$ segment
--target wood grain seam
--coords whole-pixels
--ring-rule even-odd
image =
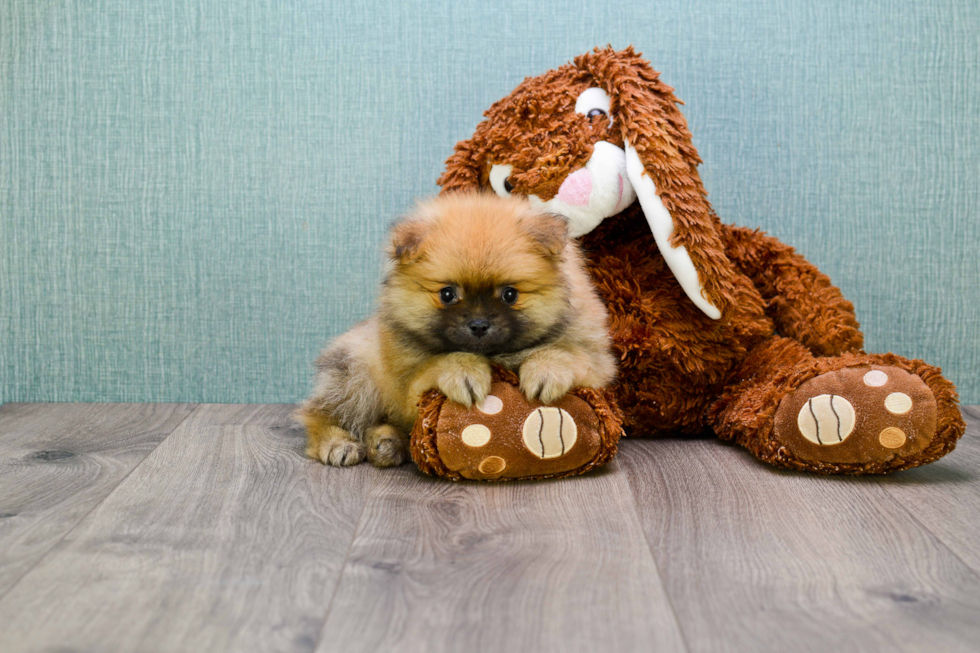
[[[894,498],[888,490],[884,488],[885,493],[888,499],[899,505],[902,511],[910,517],[915,524],[916,524],[932,537],[940,547],[947,551],[967,569],[980,582],[980,570],[975,569],[972,565],[965,560],[952,548],[951,548],[941,536],[919,520],[917,516],[912,512],[900,501]],[[880,485],[882,482],[875,478],[876,483]]]
[[[326,627],[345,574],[354,544],[361,532],[364,522],[364,518],[371,496],[380,480],[378,474],[373,474],[374,478],[370,487],[366,494],[359,513],[356,526],[345,553],[344,559],[336,578],[333,590],[321,623],[315,646],[311,650],[318,651],[325,634]]]
[[[663,593],[674,620],[684,651],[691,651],[688,640],[674,606],[667,585],[665,584],[654,553],[652,544],[649,539],[647,532],[638,510],[637,499],[632,485],[629,481],[629,464],[622,455],[619,459],[619,466],[631,498],[630,510],[634,513],[635,522],[640,529],[654,568]]]
[[[898,505],[904,513],[910,517],[913,522],[934,538],[937,543],[963,565],[980,581],[980,571],[960,556],[954,548],[947,544],[943,537],[921,521],[915,513],[910,510],[905,503],[894,497],[890,490],[887,477],[873,476],[872,479],[876,485],[880,487],[889,500]],[[963,411],[970,420],[980,421],[980,406],[963,406]],[[963,437],[970,437],[969,425],[967,431]]]
[[[49,557],[56,548],[73,532],[90,517],[92,513],[104,503],[109,497],[113,495],[124,482],[175,432],[201,408],[202,404],[181,402],[177,402],[176,406],[181,404],[193,407],[154,447],[147,452],[143,459],[125,474],[113,488],[98,501],[70,528],[49,545],[46,551],[12,583],[0,595],[0,601],[17,587],[30,573]]]

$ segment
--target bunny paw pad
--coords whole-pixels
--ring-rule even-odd
[[[828,372],[808,380],[782,400],[776,414],[774,428],[774,437],[797,458],[806,461],[832,463],[862,463],[907,458],[920,452],[931,442],[937,430],[937,403],[932,392],[920,377],[896,367],[873,365],[865,365]]]

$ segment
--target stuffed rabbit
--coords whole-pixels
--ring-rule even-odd
[[[828,473],[858,474],[887,472],[932,462],[952,450],[964,430],[954,386],[932,365],[891,354],[866,354],[853,307],[824,274],[789,247],[759,231],[722,224],[709,203],[697,169],[700,160],[673,91],[632,47],[618,52],[606,47],[575,58],[574,63],[526,80],[488,110],[471,139],[458,143],[439,181],[444,193],[472,189],[491,189],[499,195],[520,194],[568,218],[572,235],[581,238],[592,277],[611,314],[611,329],[621,366],[615,395],[625,414],[626,435],[644,436],[712,430],[725,440],[735,440],[761,459],[778,466]]]

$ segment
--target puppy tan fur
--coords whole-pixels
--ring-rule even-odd
[[[388,252],[390,263],[383,283],[377,313],[338,338],[317,358],[315,389],[296,414],[308,431],[307,455],[333,466],[353,465],[367,459],[378,466],[396,466],[408,460],[408,435],[416,418],[418,401],[423,392],[436,387],[451,400],[467,406],[483,401],[490,389],[492,361],[517,372],[524,395],[550,404],[575,387],[603,387],[614,379],[616,367],[612,353],[605,308],[595,292],[576,244],[568,239],[566,222],[521,200],[478,193],[455,193],[420,203],[414,212],[392,229]]]

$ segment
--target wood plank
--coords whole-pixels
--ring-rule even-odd
[[[49,551],[97,505],[189,415],[195,406],[188,404],[8,404],[0,407],[0,596],[4,595]]]
[[[302,457],[302,436],[288,417],[293,406],[201,406],[0,603],[0,650],[8,652],[68,647],[76,651],[307,651],[314,648],[367,492],[377,475],[368,465],[348,470],[330,469]]]
[[[871,478],[827,477],[780,471],[755,460],[745,450],[713,440],[634,441],[624,442],[619,458],[636,497],[639,515],[690,651],[918,650],[975,651],[980,637],[980,579]]]
[[[401,653],[451,651],[684,651],[679,630],[638,522],[627,482],[614,461],[609,467],[586,476],[555,481],[491,484],[430,479],[407,467],[385,474],[371,495],[320,643],[319,651],[395,651]]]
[[[968,425],[967,430],[954,451],[936,463],[879,479],[880,484],[892,498],[899,502],[916,520],[927,528],[975,572],[980,573],[980,406],[962,407]]]

